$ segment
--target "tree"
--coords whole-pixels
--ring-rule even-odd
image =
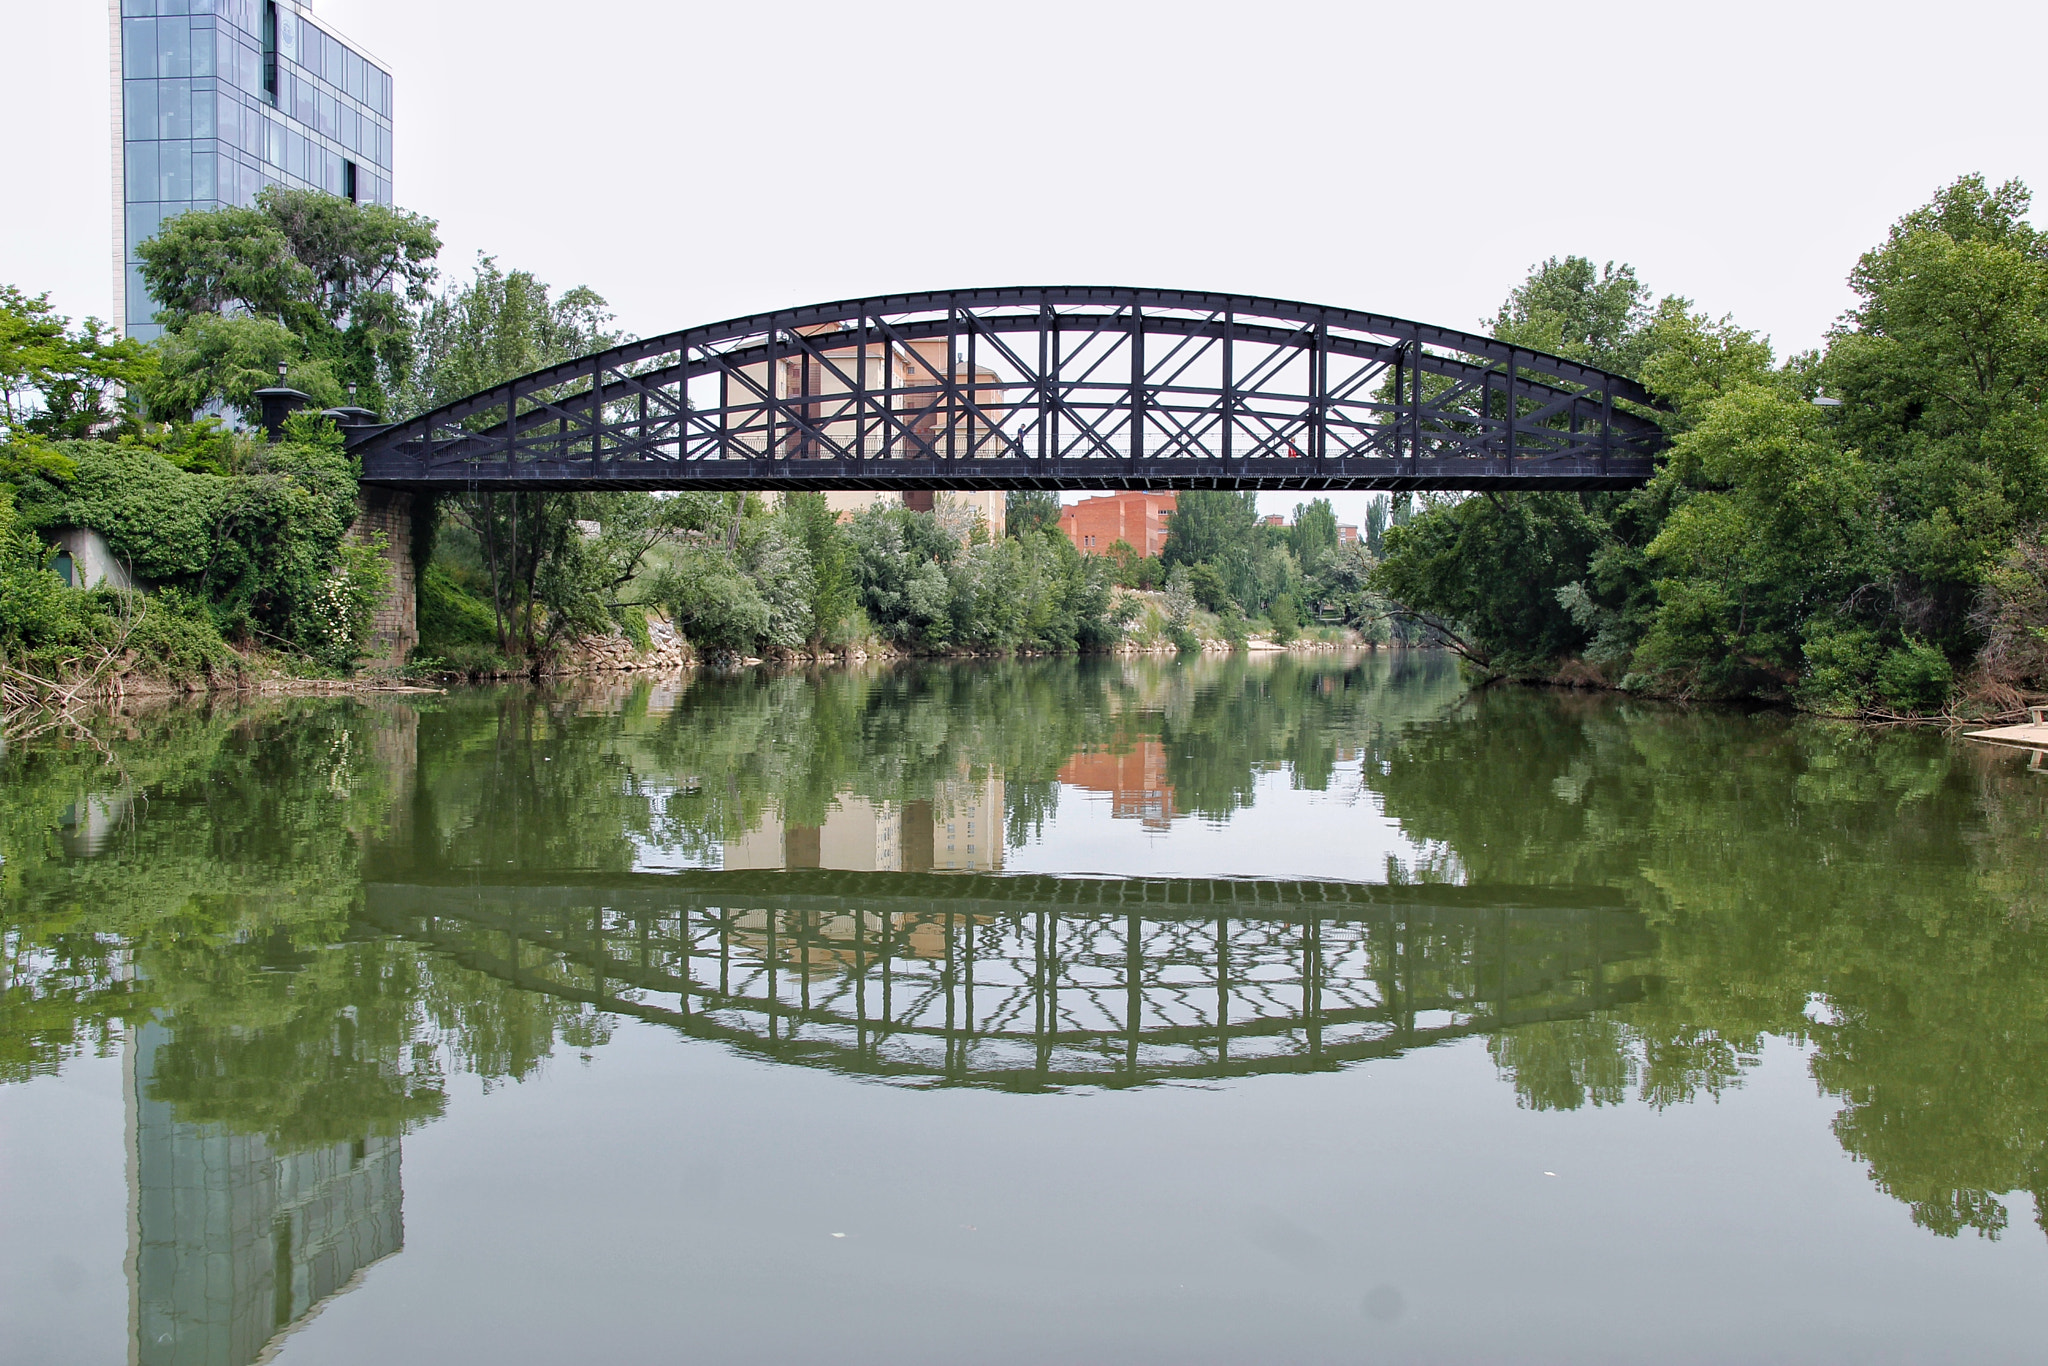
[[[1598,269],[1586,257],[1553,257],[1532,268],[1526,282],[1512,290],[1492,321],[1492,335],[1500,340],[1591,364],[1618,373],[1634,375],[1644,356],[1643,333],[1649,318],[1649,290],[1639,282],[1631,265],[1610,262]]]
[[[1714,402],[1702,422],[1676,442],[1665,478],[1704,486],[1680,503],[1646,551],[1658,574],[1658,611],[1640,652],[1642,665],[1692,672],[1708,692],[1767,692],[1792,688],[1827,616],[1870,576],[1871,488],[1868,469],[1834,440],[1821,409],[1765,386],[1748,385]]]
[[[1059,493],[1048,490],[1013,490],[1006,497],[1006,531],[1009,536],[1019,538],[1045,530],[1059,530],[1061,515],[1061,503]]]
[[[1177,566],[1219,561],[1231,553],[1247,554],[1254,542],[1258,520],[1255,493],[1191,490],[1179,494],[1161,554],[1162,563],[1169,569]]]
[[[258,411],[257,389],[283,385],[308,393],[316,408],[332,407],[347,401],[346,389],[329,362],[313,358],[303,338],[272,318],[199,314],[164,334],[154,349],[159,363],[155,375],[144,387],[151,413],[161,420],[185,422],[208,403],[219,402],[253,421]]]
[[[617,597],[654,544],[683,529],[702,529],[713,515],[703,501],[651,500],[649,496],[563,492],[464,492],[446,501],[458,525],[473,537],[503,653],[533,655],[571,625],[592,629],[624,607]],[[619,342],[602,297],[580,286],[553,298],[547,285],[525,271],[502,272],[493,258],[481,255],[472,278],[431,300],[422,313],[413,365],[398,389],[401,412],[417,413],[566,359],[606,348]],[[586,545],[577,524],[591,520],[627,528],[623,540]],[[434,508],[415,517],[434,517]]]
[[[1367,504],[1365,532],[1365,549],[1376,559],[1381,553],[1382,539],[1388,523],[1388,501],[1384,495],[1374,495]]]
[[[146,382],[154,372],[155,356],[149,349],[131,340],[108,336],[96,319],[89,318],[76,329],[53,309],[46,294],[31,297],[12,285],[0,285],[0,477],[37,468],[62,469],[63,459],[46,444],[51,439],[90,437],[113,425],[119,416],[112,405],[121,388]]]
[[[1843,403],[1834,412],[1841,441],[1871,465],[1881,503],[1895,533],[1885,538],[1890,560],[1880,574],[1887,615],[1900,631],[1936,642],[1959,663],[1982,642],[1969,620],[1987,576],[2023,526],[2048,516],[2048,241],[2024,221],[2032,196],[2016,181],[1991,190],[1981,177],[1966,175],[1894,225],[1885,243],[1863,256],[1850,277],[1860,301],[1833,334],[1817,375]]]
[[[1298,634],[1302,623],[1297,605],[1291,594],[1281,593],[1269,603],[1268,614],[1273,627],[1273,640],[1279,644],[1289,644]]]
[[[836,636],[855,607],[856,587],[850,562],[852,549],[823,493],[799,492],[785,495],[781,509],[785,538],[801,548],[808,566],[810,590],[808,608],[809,628],[805,642],[816,652]]]
[[[1533,493],[1510,498],[1483,497],[1428,507],[1409,524],[1388,529],[1385,539],[1386,554],[1372,577],[1372,588],[1420,616],[1474,662],[1506,674],[1546,673],[1556,659],[1587,644],[1590,634],[1558,600],[1557,591],[1584,577],[1607,529],[1573,494]]]
[[[158,316],[171,334],[181,333],[198,318],[236,315],[276,324],[300,340],[307,360],[323,363],[339,385],[357,385],[358,401],[376,409],[389,407],[390,391],[413,368],[413,312],[426,300],[440,243],[432,219],[380,205],[357,204],[322,193],[271,186],[260,191],[253,206],[192,211],[166,220],[156,235],[138,246],[144,281],[161,306]],[[226,401],[226,378],[205,396]]]
[[[614,329],[605,299],[580,285],[551,298],[550,287],[525,270],[502,271],[495,258],[480,253],[472,279],[430,299],[420,314],[415,364],[398,393],[400,415],[414,415],[572,357],[606,349],[626,339]]]
[[[1188,587],[1197,602],[1208,612],[1222,612],[1236,604],[1222,574],[1212,562],[1205,561],[1192,566],[1188,575]]]
[[[1327,498],[1318,498],[1306,504],[1298,504],[1294,510],[1294,519],[1288,533],[1288,542],[1299,565],[1307,570],[1317,564],[1323,555],[1333,550],[1338,543],[1338,526],[1331,503]]]

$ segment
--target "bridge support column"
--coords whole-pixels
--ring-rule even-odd
[[[388,571],[387,593],[374,614],[370,653],[364,664],[372,667],[397,668],[404,664],[409,653],[418,643],[416,568],[412,559],[414,494],[366,485],[359,490],[356,520],[347,535],[361,544],[379,531],[385,534],[384,556]]]

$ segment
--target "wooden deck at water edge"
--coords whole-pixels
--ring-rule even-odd
[[[2048,750],[2048,707],[2028,707],[2028,723],[1967,733],[1966,738],[1993,743]]]

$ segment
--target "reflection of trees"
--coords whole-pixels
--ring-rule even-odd
[[[517,1077],[533,1070],[559,1036],[580,1026],[584,1008],[469,975],[412,945],[356,933],[363,841],[391,839],[392,805],[410,792],[415,711],[345,702],[284,702],[237,710],[179,709],[123,720],[110,742],[113,765],[98,750],[49,747],[6,755],[0,790],[0,918],[6,977],[0,981],[0,1082],[53,1071],[74,1052],[111,1047],[118,1022],[158,1021],[163,1042],[153,1050],[152,1095],[172,1103],[181,1121],[265,1135],[282,1152],[397,1132],[440,1113],[447,1069]],[[119,795],[127,815],[82,858],[67,854],[59,813],[110,793]]]
[[[307,700],[119,719],[94,748],[17,747],[0,764],[0,1081],[51,1072],[76,1051],[107,1047],[115,1020],[158,1019],[167,1031],[150,1084],[186,1118],[259,1131],[281,1149],[402,1130],[439,1113],[448,1075],[526,1076],[559,1046],[601,1042],[613,1013],[667,1011],[709,1038],[888,1075],[969,1077],[1020,1065],[1032,1085],[1152,1074],[1170,1054],[1193,1067],[1252,1066],[1262,1010],[1287,1066],[1330,1065],[1346,1047],[1405,1047],[1441,1028],[1481,1033],[1526,1105],[1677,1104],[1726,1092],[1774,1037],[1812,1045],[1814,1077],[1841,1102],[1838,1138],[1926,1226],[1944,1232],[2005,1226],[2004,1192],[2048,1188],[2048,782],[2008,755],[1961,751],[1940,738],[1514,690],[1458,696],[1455,680],[1418,655],[1381,661],[1028,664],[692,678],[673,707],[638,686],[468,692],[409,706]],[[509,898],[541,868],[623,878],[647,843],[710,851],[774,813],[815,822],[846,792],[884,803],[923,800],[964,775],[1001,773],[1013,840],[1053,812],[1059,768],[1077,751],[1156,740],[1181,808],[1224,820],[1279,765],[1306,788],[1335,783],[1340,754],[1359,754],[1365,791],[1468,885],[1552,890],[1567,905],[1625,905],[1655,936],[1574,956],[1535,918],[1514,922],[1526,944],[1493,946],[1473,923],[1401,921],[1398,955],[1376,946],[1375,914],[1333,915],[1315,940],[1300,919],[1233,912],[1221,946],[1203,918],[1004,908],[905,911],[885,928],[872,888],[779,902],[762,889],[685,907],[679,880],[634,892],[669,900],[607,924],[602,903],[565,899],[554,923]],[[502,888],[492,914],[525,917],[493,943],[472,914],[414,926],[390,887]],[[701,955],[677,971],[681,941],[724,937],[721,980]],[[1504,987],[1492,967],[1554,953],[1556,965]],[[1245,964],[1264,954],[1285,988],[1258,999]]]
[[[649,686],[615,687],[592,696],[514,690],[454,697],[425,710],[420,719],[418,801],[408,828],[378,846],[379,865],[625,869],[644,842],[706,858],[775,814],[789,826],[822,826],[835,801],[850,794],[878,804],[929,801],[952,780],[998,774],[1004,779],[1007,830],[1019,842],[1057,807],[1059,769],[1079,751],[1144,736],[1165,738],[1178,783],[1199,798],[1198,811],[1218,820],[1251,799],[1254,773],[1288,763],[1302,786],[1326,787],[1340,753],[1383,743],[1400,725],[1438,714],[1457,698],[1459,685],[1446,660],[1432,655],[1350,662],[1322,657],[1172,663],[1089,660],[1052,666],[1020,662],[691,678],[676,705],[649,708]]]
[[[1943,1233],[2004,1227],[2003,1191],[2048,1191],[2048,788],[2017,756],[1965,750],[1935,735],[1884,734],[1781,717],[1646,710],[1632,704],[1504,690],[1477,694],[1468,713],[1409,737],[1385,774],[1366,774],[1411,837],[1449,842],[1475,879],[1619,887],[1649,914],[1661,942],[1649,992],[1601,1020],[1515,1031],[1494,1041],[1495,1055],[1528,1104],[1550,1107],[1616,1101],[1630,1089],[1656,1105],[1720,1093],[1754,1062],[1768,1034],[1814,1045],[1814,1077],[1843,1102],[1836,1133],[1885,1190],[1910,1204],[1918,1221]]]

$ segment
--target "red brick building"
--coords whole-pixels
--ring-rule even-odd
[[[1169,520],[1177,504],[1177,496],[1170,492],[1125,491],[1089,498],[1062,508],[1060,528],[1083,554],[1104,555],[1118,539],[1128,543],[1140,556],[1157,556],[1164,547]]]

